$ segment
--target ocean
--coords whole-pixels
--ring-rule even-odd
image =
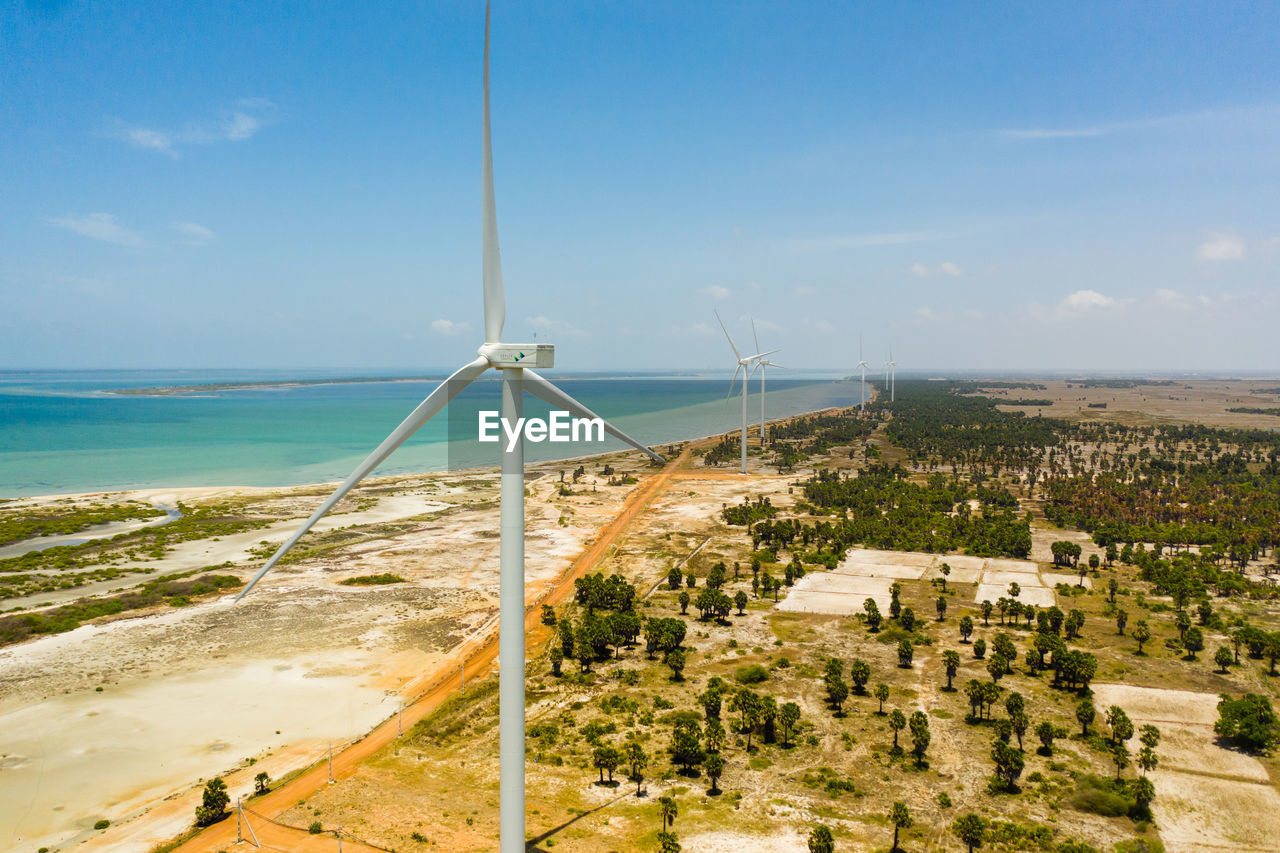
[[[342,480],[436,385],[440,378],[416,379],[385,373],[345,373],[330,371],[0,371],[0,498],[181,486],[282,486]],[[727,377],[658,375],[560,376],[549,375],[562,389],[636,439],[651,445],[726,432],[741,425],[741,397],[726,399]],[[490,372],[466,390],[376,470],[381,475],[497,465],[498,449],[475,442],[478,411],[499,408],[498,374]],[[825,378],[779,377],[776,371],[768,376],[767,417],[772,418],[859,402],[859,383]],[[527,444],[527,460],[538,461],[624,448],[610,437],[604,444]],[[760,416],[759,379],[750,384],[748,419],[757,424]],[[120,390],[170,388],[206,386],[179,394],[124,393]],[[548,407],[526,394],[526,416],[544,416]]]

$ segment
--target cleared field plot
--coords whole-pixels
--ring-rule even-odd
[[[941,558],[936,555],[922,552],[902,552],[855,548],[848,551],[843,563],[847,565],[868,565],[914,566],[924,569],[939,563],[944,559],[950,562],[951,558]]]
[[[1120,705],[1133,720],[1140,723],[1152,722],[1163,728],[1164,723],[1205,726],[1211,728],[1217,720],[1217,704],[1220,698],[1214,694],[1169,689],[1140,687],[1122,684],[1105,683],[1091,685],[1095,695],[1095,706],[1102,710],[1114,704]]]
[[[998,558],[990,558],[985,560],[985,569],[990,572],[1004,572],[1022,574],[1036,574],[1039,566],[1034,562],[1021,560]]]
[[[874,578],[843,575],[832,572],[810,572],[798,581],[776,608],[783,611],[845,615],[863,612],[863,606],[866,598],[873,598],[883,614],[887,614],[891,599],[890,590],[893,580],[888,578]]]
[[[1190,853],[1203,850],[1274,851],[1280,834],[1280,794],[1269,782],[1265,767],[1254,757],[1217,746],[1212,727],[1217,718],[1217,696],[1212,694],[1115,684],[1095,684],[1095,705],[1101,710],[1114,704],[1123,707],[1136,724],[1154,723],[1161,729],[1162,739],[1157,751],[1162,765],[1151,775],[1158,795],[1152,806],[1166,850],[1170,853]]]
[[[1018,601],[1024,604],[1032,604],[1038,607],[1051,607],[1057,602],[1053,589],[1040,586],[1031,586],[1023,584],[1021,590]],[[974,600],[980,602],[984,600],[988,600],[994,603],[1001,597],[1008,597],[1008,584],[992,584],[982,583],[978,585]]]
[[[947,577],[948,583],[975,583],[980,579],[982,572],[981,567],[973,568],[957,568],[952,558],[945,559],[951,569],[950,573]],[[925,576],[926,580],[941,578],[940,566],[942,561],[938,565],[930,569]]]
[[[1061,583],[1073,586],[1080,584],[1080,578],[1078,574],[1050,573],[1046,572],[1040,574],[1044,584],[1052,588]],[[1092,589],[1092,583],[1090,578],[1087,577],[1083,579],[1083,587],[1087,589]]]
[[[1045,586],[1036,572],[1015,572],[1004,570],[988,570],[983,573],[980,582],[985,585],[998,585],[1006,587],[1012,583],[1018,583],[1021,588]]]
[[[1271,853],[1277,849],[1277,840],[1280,836],[1280,793],[1268,785],[1228,780],[1199,774],[1157,770],[1151,775],[1158,795],[1152,806],[1167,853],[1197,853],[1208,850],[1254,851]]]

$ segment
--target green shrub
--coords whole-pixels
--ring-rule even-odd
[[[742,684],[758,684],[768,679],[768,671],[762,666],[758,664],[753,664],[737,668],[735,675],[735,680]]]
[[[1070,799],[1071,806],[1077,810],[1108,817],[1126,816],[1136,809],[1136,801],[1115,785],[1111,780],[1092,775],[1082,775],[1077,778],[1077,789]]]
[[[107,819],[101,819],[96,821],[94,825],[94,830],[103,830],[109,827],[111,822]]]

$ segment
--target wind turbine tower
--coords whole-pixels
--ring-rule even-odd
[[[890,391],[890,403],[894,402],[896,398],[896,364],[893,360],[891,347],[890,349],[889,358],[886,364],[888,378],[888,387]]]
[[[491,367],[501,372],[501,420],[504,433],[518,438],[501,441],[499,670],[500,788],[500,853],[524,853],[526,847],[525,822],[525,712],[524,464],[523,393],[530,393],[578,417],[597,418],[595,414],[531,369],[553,367],[554,347],[548,343],[516,344],[502,343],[505,303],[494,196],[489,109],[489,64],[490,12],[487,4],[485,17],[482,167],[482,275],[485,336],[476,358],[456,371],[440,385],[378,446],[270,559],[237,596],[238,602],[320,518],[470,383]],[[607,422],[604,430],[661,463],[666,460]]]
[[[761,406],[760,429],[760,445],[763,450],[766,443],[765,380],[766,368],[771,367],[786,369],[781,365],[773,362],[762,356],[757,362],[753,372],[758,369],[760,373],[760,390]],[[758,352],[760,349],[754,319],[752,319],[753,339]]]
[[[775,353],[777,349],[744,357],[739,352],[716,310],[716,316],[727,338],[736,359],[737,364],[726,399],[732,395],[734,386],[739,374],[743,374],[742,391],[741,456],[741,474],[747,474],[747,429],[748,425],[747,408],[748,381],[750,372],[754,365],[765,356]]]
[[[865,412],[865,381],[866,371],[869,366],[863,357],[863,350],[862,337],[860,333],[859,344],[859,354],[860,360],[858,366],[861,372],[860,399],[860,412]]]

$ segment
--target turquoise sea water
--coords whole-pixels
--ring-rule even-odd
[[[111,394],[115,389],[363,378],[360,374],[296,371],[148,371],[0,372],[0,498],[136,488],[218,485],[274,486],[342,480],[438,383],[438,379],[348,382],[296,385],[259,384],[237,390],[219,389],[175,396]],[[620,376],[607,377],[552,377],[562,389],[642,442],[653,444],[724,432],[741,425],[740,395],[726,401],[727,377]],[[379,475],[497,464],[498,449],[475,443],[476,413],[499,407],[499,383],[493,373],[470,387],[385,462]],[[768,376],[767,415],[771,418],[838,405],[857,404],[858,382],[776,377]],[[612,439],[603,444],[527,444],[528,459],[564,458],[623,447]],[[759,422],[758,382],[752,383],[748,403],[749,420]],[[545,416],[546,406],[526,396],[526,416]]]

